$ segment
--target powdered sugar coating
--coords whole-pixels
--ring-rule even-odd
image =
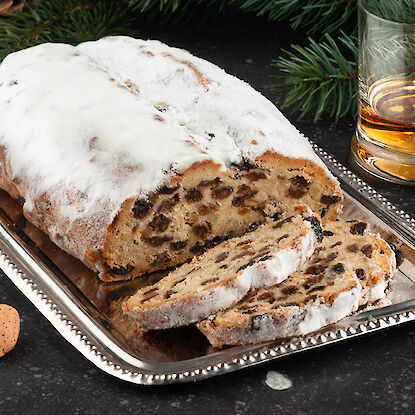
[[[213,160],[226,170],[231,162],[240,162],[243,157],[252,159],[270,149],[286,156],[311,160],[320,166],[333,178],[306,141],[273,104],[245,83],[227,74],[217,67],[182,50],[171,48],[157,41],[145,41],[124,37],[112,37],[75,46],[60,44],[44,44],[9,55],[0,66],[0,144],[6,153],[12,180],[30,182],[25,197],[24,211],[37,225],[35,201],[47,192],[48,199],[60,219],[59,225],[53,221],[47,226],[51,239],[66,250],[82,259],[88,247],[101,248],[105,231],[125,200],[130,197],[148,193],[180,171],[200,161]],[[85,239],[75,241],[67,237],[73,227],[85,228]]]
[[[226,72],[208,61],[195,57],[183,49],[173,48],[154,40],[138,40],[127,37],[108,37],[96,42],[89,42],[79,45],[78,49],[95,59],[100,64],[111,72],[115,73],[121,81],[130,81],[139,91],[139,97],[154,106],[162,102],[165,107],[162,116],[167,121],[194,137],[199,148],[207,152],[206,157],[216,160],[226,168],[230,163],[240,161],[241,154],[252,160],[268,150],[272,150],[284,156],[311,160],[328,171],[309,144],[272,103],[246,83]],[[182,155],[177,150],[171,156],[171,162],[179,160]],[[215,134],[214,139],[207,134]],[[189,166],[182,163],[181,168]]]
[[[245,274],[249,274],[251,281],[250,289],[256,289],[262,287],[267,287],[282,282],[291,274],[303,266],[312,255],[316,246],[316,239],[313,232],[309,232],[301,238],[296,246],[281,250],[275,253],[272,258],[265,261],[261,261],[247,268],[242,272]],[[306,226],[311,227],[307,222],[303,222]]]
[[[368,284],[363,287],[361,296],[360,305],[372,304],[380,301],[383,306],[389,305],[390,301],[388,296],[390,284],[392,283],[392,278],[396,271],[396,257],[394,254],[389,256],[389,260],[385,265],[386,272],[385,273],[384,278],[380,278],[375,284]],[[371,234],[379,241],[380,244],[384,244],[383,240],[379,235],[375,235]]]
[[[361,287],[359,283],[355,287],[348,291],[343,292],[338,295],[331,305],[319,302],[306,304],[304,311],[304,317],[298,325],[298,329],[294,332],[293,336],[297,334],[304,335],[313,332],[321,328],[338,321],[357,310],[361,292]]]
[[[255,328],[250,325],[238,325],[231,327],[219,327],[214,330],[204,330],[202,323],[198,326],[215,347],[220,347],[225,344],[257,343],[283,337],[288,337],[305,335],[315,331],[325,326],[336,322],[357,310],[359,303],[361,287],[356,277],[356,285],[352,288],[339,294],[330,306],[320,301],[308,303],[301,307],[297,306],[284,307],[283,313],[279,314],[264,314],[255,323]]]
[[[251,281],[250,274],[239,274],[228,286],[216,286],[209,290],[204,290],[198,293],[186,302],[183,301],[169,302],[164,303],[155,310],[151,309],[139,318],[134,309],[127,311],[128,315],[136,320],[138,327],[143,330],[156,329],[163,329],[182,326],[195,322],[218,310],[231,306],[245,295],[248,291],[250,287]]]

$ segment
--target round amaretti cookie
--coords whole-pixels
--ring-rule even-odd
[[[17,342],[20,330],[20,318],[18,313],[16,309],[8,305],[4,304],[0,304],[0,357],[2,357],[13,349]]]

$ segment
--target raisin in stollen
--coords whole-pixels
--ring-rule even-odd
[[[245,296],[250,289],[273,285],[282,281],[304,264],[314,251],[317,241],[321,234],[321,228],[317,227],[318,219],[309,216],[311,212],[305,208],[303,212],[281,218],[277,221],[270,220],[256,230],[241,237],[230,239],[211,249],[204,254],[183,265],[152,286],[141,289],[124,303],[124,311],[136,320],[138,326],[144,330],[169,328],[189,324],[234,304]]]
[[[304,335],[336,322],[357,310],[361,306],[374,303],[385,298],[389,289],[389,282],[395,270],[395,255],[387,243],[380,238],[368,232],[366,222],[349,222],[337,221],[326,224],[323,241],[316,250],[313,256],[303,269],[294,273],[283,282],[270,288],[252,291],[240,302],[229,309],[210,316],[198,324],[198,328],[203,332],[214,346],[218,346],[261,342],[289,336]]]

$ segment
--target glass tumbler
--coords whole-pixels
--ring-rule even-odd
[[[361,167],[375,176],[397,183],[415,185],[415,24],[400,23],[384,19],[369,12],[365,7],[366,0],[360,0],[358,13],[359,43],[358,81],[359,85],[359,111],[356,132],[352,140],[351,146],[353,159]]]

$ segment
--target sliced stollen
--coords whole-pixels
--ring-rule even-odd
[[[368,232],[366,222],[356,222],[348,223],[341,221],[328,223],[325,229],[323,242],[316,250],[310,261],[301,271],[297,271],[281,283],[270,288],[251,292],[240,302],[228,310],[217,313],[198,323],[198,327],[215,347],[248,343],[258,343],[284,337],[308,334],[325,326],[336,322],[357,310],[360,305],[375,302],[385,297],[388,291],[390,279],[395,270],[395,255],[387,243],[380,238]]]
[[[327,225],[324,232],[324,242],[321,249],[317,248],[320,252],[316,254],[315,260],[322,257],[325,251],[338,248],[338,260],[344,262],[347,267],[353,269],[362,287],[361,296],[359,301],[359,305],[372,304],[385,298],[385,293],[389,291],[391,280],[396,268],[396,257],[394,252],[390,245],[380,237],[369,232],[367,222],[363,221],[350,221],[346,223],[340,221],[336,221]],[[322,249],[326,246],[326,250]]]
[[[325,221],[334,220],[342,210],[343,197],[339,184],[316,154],[308,142],[273,104],[247,84],[226,73],[215,65],[181,50],[158,42],[116,36],[74,46],[54,43],[40,45],[8,55],[0,64],[0,187],[22,204],[24,217],[41,229],[61,248],[83,262],[106,281],[124,280],[179,265],[226,239],[242,235],[252,224],[265,222],[267,216],[289,212],[296,205],[307,205]]]
[[[287,215],[276,221],[270,220],[253,231],[241,237],[230,239],[211,249],[204,254],[183,265],[152,286],[140,290],[123,304],[124,311],[136,320],[138,327],[145,330],[170,328],[189,324],[236,303],[243,298],[250,289],[273,285],[282,281],[304,264],[312,256],[318,241],[322,240],[322,231],[319,220],[314,216],[309,216],[310,211],[306,210],[302,214],[296,213],[292,216]]]

